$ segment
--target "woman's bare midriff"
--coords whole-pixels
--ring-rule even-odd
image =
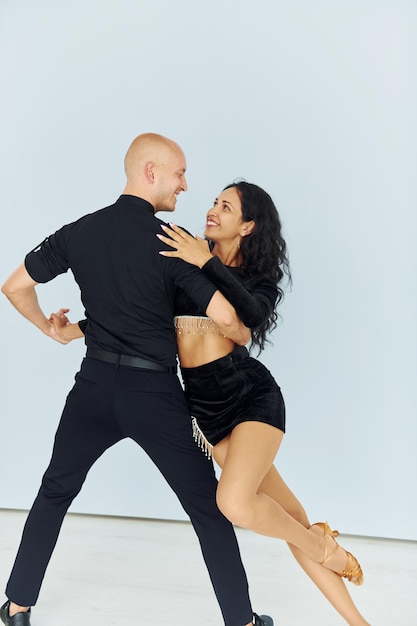
[[[186,368],[195,367],[206,364],[229,354],[235,348],[235,343],[230,339],[220,334],[184,332],[184,329],[176,328],[176,333],[179,357],[181,366]]]

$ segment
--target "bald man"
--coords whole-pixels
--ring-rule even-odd
[[[128,149],[125,159],[126,186],[123,193],[113,205],[87,215],[59,229],[28,254],[23,263],[3,285],[2,290],[19,312],[52,339],[65,343],[54,325],[44,314],[38,302],[36,287],[71,269],[80,290],[87,320],[85,330],[86,354],[66,402],[56,434],[51,461],[43,477],[40,489],[28,516],[21,542],[6,590],[7,602],[0,608],[0,617],[6,626],[30,626],[31,608],[35,603],[66,512],[80,490],[90,468],[107,449],[128,436],[139,444],[154,462],[178,497],[196,531],[226,626],[273,626],[271,618],[252,614],[246,578],[232,526],[220,513],[215,503],[216,481],[212,464],[202,455],[192,438],[190,417],[176,371],[176,343],[173,322],[173,300],[176,286],[181,287],[217,324],[222,332],[242,346],[249,340],[249,332],[239,321],[233,308],[197,268],[175,258],[168,263],[157,253],[165,247],[156,236],[162,223],[154,214],[159,211],[174,211],[178,195],[187,189],[185,156],[178,144],[160,135],[148,133],[136,138]],[[181,615],[173,613],[171,623],[182,624]],[[146,622],[146,616],[140,619],[135,615],[135,622]],[[152,623],[160,623],[154,613]]]

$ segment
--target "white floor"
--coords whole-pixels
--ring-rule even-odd
[[[102,517],[68,514],[56,550],[47,572],[39,602],[33,611],[32,626],[101,626],[141,624],[185,626],[210,625],[222,626],[222,621],[191,525],[184,522],[168,522],[127,518]],[[344,623],[295,563],[284,543],[237,529],[242,555],[248,575],[254,611],[273,615],[276,626],[334,626]],[[417,626],[417,543],[344,536],[340,542],[360,558],[366,579],[362,587],[348,586],[355,601],[372,626]],[[11,568],[26,516],[26,512],[0,510],[0,583],[3,588]]]

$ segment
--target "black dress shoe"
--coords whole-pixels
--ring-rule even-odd
[[[259,616],[256,614],[254,614],[255,621],[254,624],[256,626],[274,626],[274,624],[273,620],[270,616],[264,615]]]
[[[30,621],[30,617],[31,611],[25,612],[20,612],[15,614],[14,616],[10,617],[9,612],[9,606],[10,602],[8,600],[0,609],[0,617],[3,623],[7,626],[31,626]]]

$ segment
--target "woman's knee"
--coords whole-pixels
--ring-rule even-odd
[[[217,506],[225,517],[232,523],[243,528],[252,528],[253,512],[253,507],[251,504],[251,500],[247,494],[238,493],[234,490],[230,489],[219,484],[216,495]]]

